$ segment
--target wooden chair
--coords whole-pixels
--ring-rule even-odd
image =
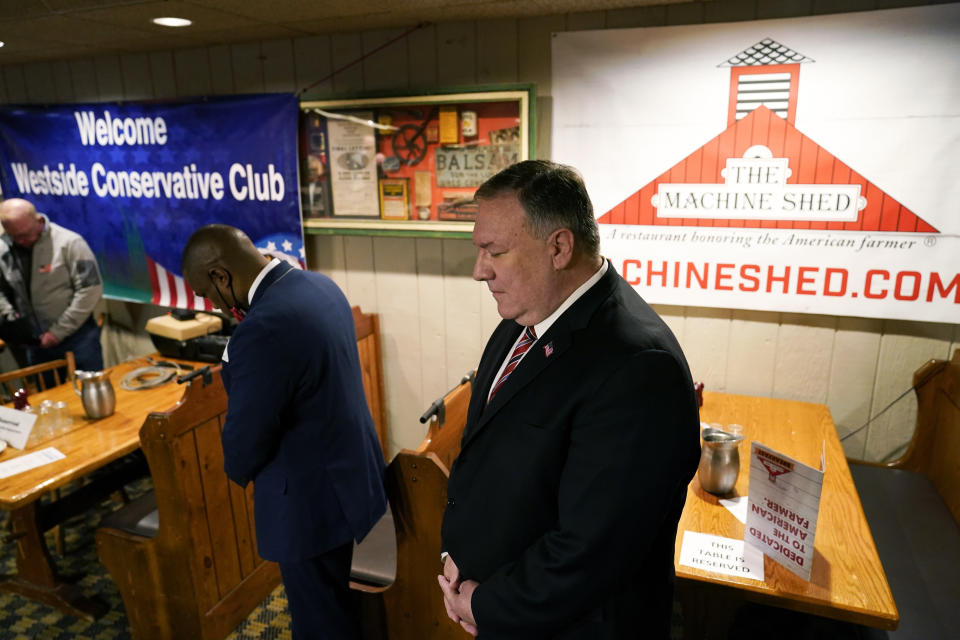
[[[386,414],[386,408],[384,400],[384,387],[378,314],[364,314],[358,306],[352,308],[364,387],[368,405],[386,460],[388,455],[388,440]]]
[[[0,383],[5,397],[11,398],[16,390],[23,388],[30,394],[45,390],[51,387],[72,381],[75,371],[75,360],[72,352],[67,351],[64,358],[26,367],[12,371],[0,374]]]
[[[905,453],[895,461],[881,463],[850,460],[850,468],[900,615],[898,631],[888,632],[891,638],[924,638],[953,636],[960,625],[960,582],[957,578],[960,573],[960,352],[959,348],[950,361],[932,360],[915,372],[914,377],[918,407],[916,429]]]
[[[390,640],[421,640],[425,638],[440,640],[461,640],[471,637],[447,619],[436,577],[440,572],[440,526],[447,499],[447,482],[450,466],[458,454],[472,387],[472,376],[468,377],[431,407],[442,407],[435,420],[431,419],[426,437],[416,450],[403,450],[394,457],[387,469],[387,490],[392,514],[390,524],[395,530],[396,547],[394,580],[364,581],[358,575],[358,568],[377,564],[379,558],[366,556],[367,539],[361,544],[354,557],[354,588],[370,594],[377,594],[386,637]],[[363,575],[387,575],[389,570],[364,570]],[[371,546],[382,551],[382,538]],[[368,537],[372,538],[377,532],[376,528]]]
[[[75,371],[75,362],[73,352],[67,351],[64,358],[22,368],[0,374],[0,391],[2,391],[3,400],[8,402],[13,399],[13,393],[22,388],[27,390],[28,396],[32,394],[73,380]],[[53,528],[57,553],[62,556],[65,552],[65,543],[63,529],[58,525]],[[58,499],[60,495],[60,489],[54,491],[54,499]]]
[[[178,405],[170,411],[150,414],[140,432],[141,447],[150,466],[154,490],[105,519],[95,536],[99,555],[121,592],[134,638],[141,640],[193,638],[208,640],[225,638],[280,583],[279,567],[260,558],[256,552],[252,484],[245,490],[230,482],[223,470],[223,457],[220,437],[228,401],[218,367],[212,370],[209,381],[199,377],[192,380]]]

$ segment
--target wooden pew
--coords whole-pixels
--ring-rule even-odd
[[[364,387],[368,405],[386,460],[388,453],[388,439],[381,350],[378,315],[373,313],[365,314],[357,307],[352,308]]]
[[[224,473],[220,436],[228,402],[218,367],[213,370],[208,384],[201,376],[191,381],[180,403],[170,411],[150,414],[140,432],[141,447],[150,467],[155,489],[108,518],[96,533],[98,553],[121,592],[134,638],[141,640],[192,638],[221,639],[230,633],[280,582],[279,568],[257,556],[254,530],[252,484],[245,491],[229,481]]]
[[[918,410],[916,429],[905,453],[895,461],[878,463],[850,460],[850,468],[900,615],[900,624],[896,631],[888,632],[890,638],[916,638],[953,637],[960,626],[960,544],[960,352],[959,348],[950,361],[932,360],[915,372],[914,379]]]
[[[228,402],[217,366],[207,385],[200,379],[192,380],[178,406],[167,412],[151,414],[140,431],[141,446],[150,467],[155,489],[105,519],[96,535],[99,554],[121,593],[135,640],[223,639],[281,582],[277,565],[260,559],[256,551],[252,485],[242,490],[225,476],[220,436]],[[381,444],[386,451],[387,436],[377,314],[365,314],[355,307],[353,312],[365,392]]]
[[[440,526],[447,499],[447,482],[450,466],[458,454],[472,387],[472,377],[466,377],[463,382],[444,396],[437,419],[431,421],[425,438],[416,450],[403,450],[394,457],[387,469],[387,488],[396,540],[396,568],[394,581],[363,581],[357,577],[358,567],[382,565],[384,558],[364,557],[368,540],[361,544],[354,557],[354,588],[379,596],[374,608],[368,602],[364,608],[368,611],[377,607],[385,628],[384,635],[391,640],[461,640],[471,637],[447,618],[436,577],[442,570],[440,562]],[[381,568],[365,571],[366,575],[385,575],[389,570]],[[382,544],[374,543],[375,549],[382,550]],[[375,528],[371,538],[379,534]]]

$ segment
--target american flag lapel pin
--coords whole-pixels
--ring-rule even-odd
[[[548,357],[547,358],[551,356],[554,350],[552,343],[553,342],[550,342],[543,346],[545,357]]]

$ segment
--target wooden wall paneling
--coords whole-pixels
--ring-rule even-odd
[[[903,392],[911,387],[913,372],[930,359],[947,357],[954,329],[950,325],[893,320],[884,320],[870,416],[877,416],[868,428],[865,450],[865,457],[870,460],[883,460],[908,441],[915,427],[916,415],[916,400],[913,392],[909,393],[882,415],[877,415]]]
[[[331,71],[331,45],[329,36],[310,36],[297,38],[293,42],[293,48],[296,88],[298,92],[329,75]],[[305,95],[328,95],[332,93],[332,79],[328,79],[307,91]]]
[[[323,273],[332,279],[346,295],[347,291],[344,236],[305,235],[305,247],[307,268]]]
[[[517,23],[518,51],[518,70],[521,81],[537,83],[538,106],[541,97],[552,96],[552,37],[554,32],[563,32],[566,28],[565,18],[559,15],[519,19]]]
[[[477,82],[481,84],[507,83],[516,82],[518,78],[517,31],[517,23],[515,19],[481,20],[476,24],[477,74]]]
[[[446,238],[443,242],[443,262],[446,336],[445,357],[449,379],[448,388],[459,382],[460,377],[467,371],[477,366],[484,345],[490,334],[484,335],[481,327],[480,308],[480,297],[487,288],[485,284],[473,281],[471,275],[475,257],[475,251],[470,241]]]
[[[57,61],[52,63],[54,80],[58,102],[74,102],[73,79],[68,61]]]
[[[446,337],[449,333],[446,323],[446,309],[448,302],[445,297],[443,262],[443,240],[432,238],[417,238],[416,243],[416,277],[418,293],[419,339],[421,350],[420,391],[419,398],[421,415],[434,400],[442,396],[452,387],[451,380],[456,374],[447,372],[446,359]],[[424,430],[417,420],[409,425],[403,423],[404,428],[419,429],[418,434],[422,439]],[[414,448],[419,444],[408,440],[403,446]]]
[[[607,12],[601,10],[599,11],[591,11],[571,13],[566,15],[566,31],[573,31],[602,29],[606,28]]]
[[[875,9],[876,0],[813,0],[813,14],[831,14],[835,13],[872,10]]]
[[[84,59],[70,61],[70,67],[72,75],[75,98],[77,102],[93,102],[101,100],[100,94],[98,90],[96,73],[93,61],[90,59]]]
[[[178,95],[176,79],[174,68],[172,52],[166,51],[152,52],[149,55],[151,77],[153,88],[154,97],[159,99],[172,98]]]
[[[378,294],[377,311],[380,317],[381,344],[388,431],[388,451],[396,451],[423,437],[417,418],[422,412],[422,392],[420,380],[422,350],[420,341],[421,325],[417,279],[416,239],[379,237],[373,240],[374,260]]]
[[[8,65],[3,67],[3,75],[7,99],[10,104],[26,103],[29,99],[26,86],[26,82],[22,65]]]
[[[346,293],[351,305],[359,305],[364,312],[379,312],[374,264],[373,247],[373,238],[362,236],[345,236],[344,240],[346,283]]]
[[[95,73],[97,85],[98,97],[98,101],[121,101],[125,99],[124,90],[120,65],[120,61],[118,56],[103,56],[95,59]]]
[[[437,27],[432,23],[415,31],[406,39],[408,51],[408,81],[411,89],[438,86],[437,32]]]
[[[263,73],[264,91],[269,92],[292,92],[296,90],[294,57],[292,40],[288,38],[265,41],[261,45],[261,56]]]
[[[362,49],[365,55],[369,54],[362,62],[365,91],[396,91],[400,93],[408,87],[408,49],[405,37],[401,38],[384,47],[384,45],[402,35],[408,29],[386,29],[366,31],[361,34]]]
[[[43,62],[28,64],[23,66],[23,73],[26,83],[25,87],[28,97],[29,102],[47,104],[55,102],[57,98],[55,85],[52,68],[50,63]]]
[[[704,8],[705,2],[687,2],[689,3],[671,4],[667,6],[666,25],[674,25],[700,24],[704,22]]]
[[[458,22],[441,23],[437,25],[436,53],[437,65],[437,84],[442,87],[465,86],[473,84],[477,82],[476,65],[477,52],[476,25],[475,21],[462,21]]]
[[[210,72],[210,92],[215,95],[225,95],[234,93],[234,89],[233,68],[231,50],[229,45],[216,45],[208,48],[208,53]]]
[[[879,352],[882,321],[875,319],[838,317],[829,376],[830,384],[828,389],[826,402],[830,410],[839,435],[842,439],[868,421],[870,414],[871,402]],[[859,458],[863,457],[867,432],[865,428],[842,442],[846,456]]]
[[[565,30],[565,22],[563,16],[546,16],[548,17],[527,18],[518,20],[518,74],[520,82],[535,82],[537,95],[536,114],[536,158],[551,158],[552,102],[551,92],[552,80],[552,33]]]
[[[812,15],[813,0],[756,0],[757,4],[757,19],[768,19],[792,17]]]
[[[210,60],[208,50],[205,46],[200,48],[182,49],[174,52],[174,66],[179,97],[188,98],[206,96],[212,93]]]
[[[666,5],[655,6],[635,7],[620,9],[606,10],[606,28],[628,28],[662,26],[667,25]]]
[[[756,0],[725,0],[721,2],[705,2],[703,12],[703,22],[708,23],[746,21],[756,19]]]
[[[261,45],[257,42],[237,44],[230,45],[234,84],[235,93],[262,93],[264,90],[263,71],[261,59]]]
[[[145,100],[153,98],[153,88],[150,75],[150,64],[147,54],[139,53],[135,54],[127,54],[120,57],[120,67],[125,99],[130,100]]]
[[[5,67],[2,69],[0,69],[0,103],[9,103],[7,96],[5,77]]]
[[[832,316],[822,316],[794,313],[783,313],[779,331],[772,397],[784,398],[809,402],[825,403],[830,382],[829,373],[833,355],[836,318]]]
[[[728,353],[730,322],[733,313],[727,309],[688,308],[685,321],[681,346],[687,358],[693,379],[704,382],[706,389],[723,392],[727,391],[726,376],[726,360]]]
[[[732,310],[726,373],[726,391],[732,393],[770,397],[772,393],[781,313],[776,312],[741,310]]]
[[[346,95],[359,93],[364,90],[363,65],[357,62],[363,54],[362,40],[360,33],[340,34],[331,35],[331,55],[332,71],[338,71],[332,79],[332,87],[335,95]]]

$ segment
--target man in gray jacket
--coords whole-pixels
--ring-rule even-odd
[[[102,297],[103,285],[95,256],[84,239],[77,233],[51,222],[47,216],[37,212],[33,204],[24,199],[12,198],[0,203],[0,221],[5,232],[0,243],[0,273],[4,282],[0,283],[0,315],[5,322],[19,321],[33,335],[23,345],[21,365],[31,365],[62,358],[67,351],[74,352],[77,368],[83,370],[99,370],[104,367],[98,327],[92,315],[94,307]]]

